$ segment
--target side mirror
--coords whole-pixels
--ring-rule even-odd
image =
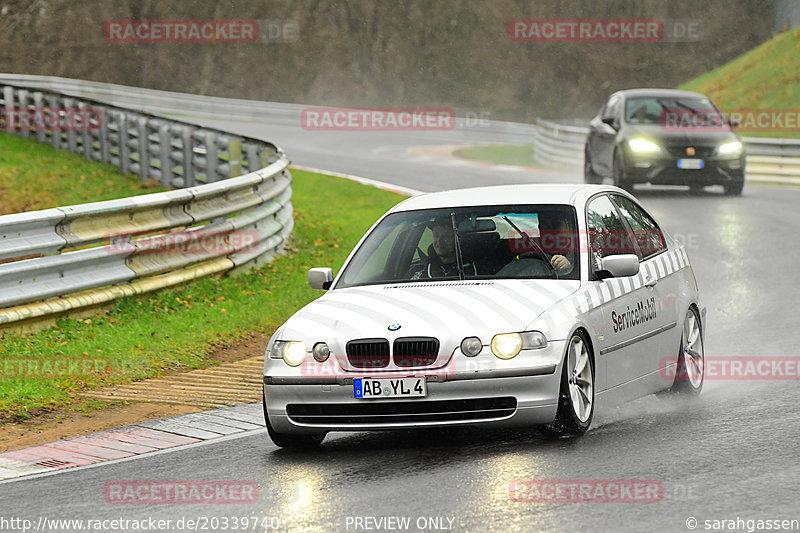
[[[617,120],[613,117],[608,116],[610,117],[603,117],[601,120],[603,123],[609,126],[615,130],[619,130],[619,125]]]
[[[333,272],[331,268],[327,267],[318,267],[309,269],[308,274],[308,280],[311,287],[318,290],[326,290],[330,288],[333,280]]]
[[[622,254],[618,255],[613,255],[605,257],[599,260],[599,266],[596,271],[599,278],[602,279],[613,277],[628,277],[638,274],[640,267],[638,256],[634,254]]]

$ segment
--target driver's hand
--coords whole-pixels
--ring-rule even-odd
[[[554,269],[559,273],[563,273],[571,269],[571,264],[569,260],[565,256],[556,254],[552,256],[550,262]]]

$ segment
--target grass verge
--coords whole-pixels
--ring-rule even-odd
[[[305,271],[312,266],[340,267],[352,247],[379,215],[401,200],[402,196],[342,179],[293,170],[293,203],[295,211],[295,227],[287,254],[258,269],[236,276],[201,279],[186,285],[148,295],[130,297],[115,301],[105,313],[88,319],[60,319],[54,327],[27,335],[0,333],[0,421],[17,420],[73,403],[78,391],[161,375],[170,371],[200,368],[214,363],[208,356],[222,341],[230,342],[256,332],[271,332],[296,310],[322,294],[308,287]],[[98,197],[107,199],[135,194],[142,190],[107,166],[100,170],[93,168],[98,163],[86,162],[89,166],[81,174],[92,186],[72,187],[86,194],[100,192],[97,187],[107,187]],[[40,168],[35,142],[32,148],[12,137],[0,139],[8,149],[34,150],[28,157],[4,153],[2,161],[16,161],[20,168]],[[73,161],[72,155],[51,150],[53,175],[58,168],[60,181],[67,182],[76,176],[70,173],[84,160]],[[66,204],[64,197],[54,193],[48,203],[7,203],[27,210]],[[80,401],[79,409],[96,409],[105,406],[102,402]],[[76,193],[70,197],[69,203],[80,203],[88,200]],[[0,187],[8,187],[8,181],[0,175]],[[1,165],[13,175],[13,165]],[[49,179],[40,182],[46,189]]]
[[[164,190],[150,183],[143,185],[135,175],[121,175],[113,165],[87,160],[77,154],[54,149],[49,145],[39,143],[34,140],[0,132],[0,215],[113,199]]]
[[[533,144],[525,145],[494,145],[473,147],[456,150],[454,154],[459,157],[495,164],[510,165],[537,168],[542,167],[536,160],[533,155]]]

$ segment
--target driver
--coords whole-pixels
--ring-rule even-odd
[[[458,269],[455,245],[455,239],[451,219],[447,217],[442,217],[435,220],[432,225],[433,241],[428,249],[427,264],[423,268],[412,275],[412,279],[445,277],[458,276]],[[464,275],[477,275],[477,270],[474,264],[470,262],[464,262]],[[424,261],[425,256],[421,253]]]
[[[557,273],[559,275],[569,274],[573,269],[573,265],[567,255],[572,256],[571,245],[572,240],[568,220],[555,216],[551,213],[543,212],[539,214],[539,221],[538,225],[539,229],[541,245],[544,252],[550,255],[550,263]]]

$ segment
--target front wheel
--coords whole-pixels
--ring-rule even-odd
[[[698,311],[691,307],[687,312],[684,323],[678,355],[675,379],[670,391],[679,394],[690,396],[700,395],[704,380],[704,352],[702,331]]]
[[[602,177],[593,170],[590,155],[588,148],[585,150],[584,169],[584,179],[585,183],[590,184],[601,184],[603,180]]]
[[[723,184],[724,194],[731,196],[736,196],[741,195],[743,190],[744,184],[744,178],[742,177],[729,182]]]
[[[627,176],[627,171],[622,153],[619,150],[615,152],[613,170],[613,181],[614,185],[629,192],[633,191],[633,185]]]
[[[315,448],[321,444],[327,433],[315,434],[299,434],[295,435],[276,432],[272,426],[268,417],[265,399],[262,399],[263,412],[267,430],[270,437],[274,444],[282,448],[293,449],[311,449]]]
[[[590,426],[594,410],[594,374],[591,350],[585,337],[582,333],[576,332],[572,336],[567,346],[567,351],[563,366],[557,412],[553,423],[545,428],[545,432],[562,437],[574,437],[579,436],[586,432]]]

